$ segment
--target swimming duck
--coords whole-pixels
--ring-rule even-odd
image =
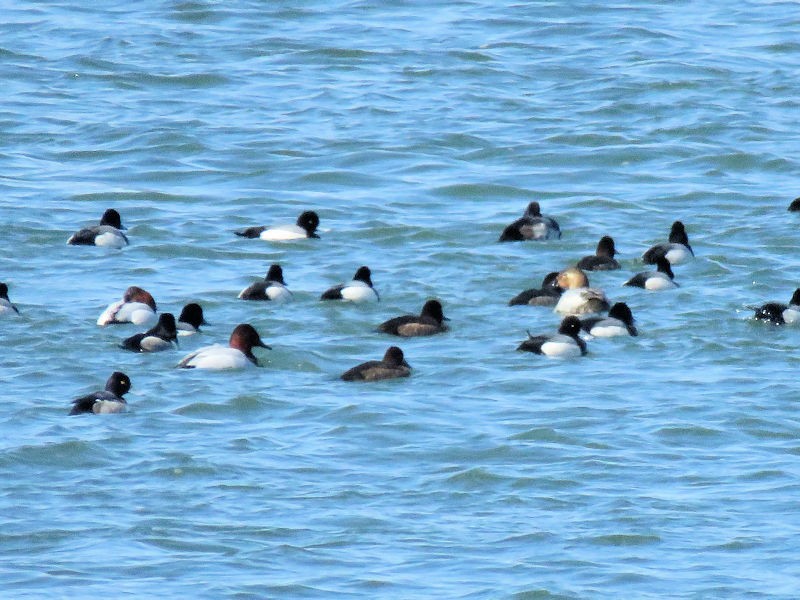
[[[423,306],[420,314],[399,316],[386,321],[378,326],[378,331],[403,337],[424,336],[432,335],[447,331],[447,326],[442,322],[448,320],[443,314],[442,304],[437,300],[428,300]]]
[[[350,369],[341,375],[341,379],[345,381],[374,381],[409,376],[411,371],[410,365],[405,361],[403,352],[399,347],[391,346],[386,351],[382,360],[378,361],[369,361],[356,366]]]
[[[206,325],[207,323],[204,318],[203,309],[198,303],[189,303],[184,306],[177,321],[177,332],[179,336],[187,336],[200,332],[200,325]]]
[[[592,317],[581,320],[581,327],[583,331],[594,337],[610,337],[626,335],[637,336],[638,332],[634,324],[634,319],[631,311],[627,304],[623,302],[618,302],[611,307],[607,317]]]
[[[693,251],[690,245],[684,224],[680,221],[675,221],[672,225],[668,243],[663,243],[655,245],[648,249],[642,256],[643,261],[647,264],[656,264],[658,257],[664,257],[673,265],[677,265],[692,259],[694,255]]]
[[[570,267],[559,273],[555,283],[564,291],[561,295],[555,307],[555,312],[566,315],[572,315],[605,312],[609,309],[609,302],[603,290],[589,287],[589,280],[584,272],[576,267]]]
[[[258,360],[252,352],[253,347],[271,348],[262,341],[257,331],[249,324],[239,324],[233,331],[230,337],[228,346],[223,346],[219,344],[202,348],[184,357],[176,367],[182,368],[219,369],[239,369],[259,365]]]
[[[576,265],[579,269],[591,271],[598,271],[615,270],[621,267],[614,257],[617,253],[614,241],[610,236],[603,236],[599,241],[597,246],[595,255],[584,256]]]
[[[125,229],[121,223],[121,218],[118,212],[114,209],[107,209],[102,216],[98,225],[82,229],[70,236],[67,242],[68,245],[92,245],[116,248],[121,248],[129,244],[128,239],[121,230]]]
[[[252,300],[280,302],[284,302],[290,300],[292,295],[286,286],[283,276],[282,267],[278,264],[273,264],[270,267],[263,281],[256,282],[244,289],[239,293],[238,298],[245,300]]]
[[[289,241],[308,238],[319,238],[316,232],[320,222],[319,217],[315,211],[305,211],[298,216],[295,225],[284,225],[273,227],[262,226],[250,227],[241,230],[235,231],[236,235],[248,238],[259,238],[266,241]]]
[[[379,296],[373,285],[371,278],[371,270],[366,266],[361,266],[354,275],[353,280],[345,284],[340,284],[325,291],[320,298],[322,300],[340,300],[356,302],[379,301]]]
[[[756,307],[751,306],[750,308],[755,311],[754,318],[761,320],[767,320],[776,325],[789,324],[794,324],[800,320],[800,288],[795,290],[788,305],[776,302],[772,302]]]
[[[83,396],[72,401],[73,405],[69,415],[75,415],[84,413],[101,414],[108,414],[124,412],[127,406],[127,401],[122,397],[131,389],[131,382],[127,375],[118,371],[111,374],[105,385],[105,389]]]
[[[509,306],[521,305],[542,306],[555,306],[563,291],[557,284],[559,272],[551,272],[546,275],[542,281],[541,288],[535,289],[529,289],[520,293],[509,301]]]
[[[136,352],[158,352],[172,348],[173,343],[177,344],[177,330],[174,315],[170,313],[163,313],[160,316],[156,325],[144,333],[139,333],[127,338],[121,343],[120,347],[124,349]]]
[[[578,336],[581,329],[581,322],[576,316],[568,316],[562,320],[556,335],[541,335],[533,336],[528,332],[529,337],[518,346],[517,351],[526,351],[553,357],[571,357],[582,356],[587,353],[586,342]]]
[[[625,286],[633,286],[655,291],[675,288],[679,285],[673,281],[674,275],[669,260],[665,257],[661,256],[656,259],[657,271],[641,272],[635,275],[623,284]]]
[[[538,240],[559,239],[562,235],[558,224],[554,219],[541,215],[539,203],[534,201],[529,204],[522,217],[518,219],[506,227],[501,234],[498,240],[500,242],[532,240]]]
[[[148,324],[155,321],[157,307],[152,295],[142,288],[135,286],[129,286],[123,295],[122,299],[109,305],[98,318],[97,323],[101,327],[112,324],[129,323],[140,325]]]
[[[0,281],[0,316],[8,315],[13,313],[15,314],[19,314],[19,311],[15,305],[10,302],[8,295],[8,287],[6,283]]]

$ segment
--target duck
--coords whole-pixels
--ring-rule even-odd
[[[131,386],[130,378],[122,372],[114,371],[108,379],[103,390],[97,391],[78,398],[72,401],[72,407],[69,416],[87,413],[94,414],[108,414],[125,412],[127,403],[123,396],[130,390]]]
[[[125,339],[120,345],[121,348],[136,352],[158,352],[173,348],[173,343],[177,346],[177,338],[178,334],[175,319],[173,313],[164,313],[159,316],[157,324],[147,331],[143,333],[139,333]]]
[[[638,332],[634,324],[634,319],[631,311],[628,305],[623,302],[617,302],[610,309],[606,317],[590,317],[581,320],[581,329],[592,337],[610,337],[627,335],[630,336],[637,336]]]
[[[534,201],[529,203],[522,217],[513,222],[504,229],[497,241],[501,242],[535,240],[561,239],[561,231],[559,225],[553,218],[541,215],[540,206],[538,202]]]
[[[8,285],[4,282],[0,282],[0,317],[13,314],[19,314],[19,311],[15,305],[10,302],[8,294]]]
[[[339,300],[357,302],[370,302],[380,300],[379,296],[373,285],[371,278],[371,272],[368,266],[360,266],[354,274],[352,281],[332,287],[327,290],[321,295],[320,300]]]
[[[345,381],[375,381],[409,376],[411,372],[411,366],[405,361],[403,352],[398,346],[391,346],[386,351],[382,360],[378,361],[374,360],[360,364],[348,370],[341,375],[341,379]]]
[[[378,326],[378,331],[384,333],[403,337],[426,336],[444,332],[448,330],[443,321],[448,320],[443,313],[443,308],[440,301],[433,299],[425,302],[419,315],[404,315],[387,320]]]
[[[669,261],[666,257],[662,256],[656,259],[657,271],[639,272],[623,284],[625,286],[632,286],[654,291],[678,288],[678,284],[674,282],[674,275]]]
[[[558,286],[557,281],[559,274],[558,272],[551,272],[544,277],[540,288],[536,289],[529,289],[521,292],[509,301],[509,306],[523,305],[540,306],[555,306],[564,290]]]
[[[694,257],[694,253],[690,245],[684,224],[680,221],[675,221],[672,225],[667,243],[656,244],[647,250],[642,256],[643,261],[647,264],[656,264],[658,257],[664,257],[673,265],[677,265],[689,261]]]
[[[573,315],[606,312],[610,307],[607,297],[601,289],[589,287],[589,280],[586,274],[580,269],[576,267],[569,267],[559,273],[556,283],[563,291],[554,309],[555,312],[565,315]]]
[[[284,280],[282,267],[278,264],[272,264],[269,269],[263,281],[256,282],[241,291],[238,296],[239,299],[247,300],[270,301],[280,303],[288,301],[292,298],[292,294],[288,289]]]
[[[765,320],[777,325],[789,324],[793,324],[800,321],[800,288],[796,288],[788,304],[789,305],[775,302],[771,302],[758,306],[750,306],[749,308],[755,311],[754,318],[760,320]]]
[[[790,204],[788,208],[788,211],[792,212],[796,212],[800,211],[800,198],[795,198]]]
[[[320,238],[316,231],[320,222],[318,214],[313,211],[304,211],[297,218],[295,225],[284,225],[273,227],[262,226],[250,227],[233,232],[237,235],[246,238],[259,238],[266,241],[289,241],[308,238]]]
[[[113,324],[128,323],[139,325],[146,325],[152,323],[156,318],[157,307],[152,295],[147,291],[137,286],[129,286],[120,300],[109,305],[98,318],[97,325],[102,327]]]
[[[575,357],[587,355],[587,346],[585,341],[578,336],[581,329],[581,321],[575,316],[567,316],[562,321],[556,334],[550,335],[533,335],[528,332],[528,338],[518,346],[517,351],[526,351],[553,357]]]
[[[82,229],[71,235],[67,241],[67,245],[93,245],[119,249],[129,244],[128,239],[122,231],[126,228],[122,225],[120,214],[114,208],[105,210],[98,225],[93,226]]]
[[[252,352],[253,347],[272,348],[263,342],[255,328],[249,324],[239,324],[234,329],[230,337],[228,347],[217,344],[199,349],[186,356],[178,363],[177,367],[189,369],[193,368],[218,370],[247,368],[253,366],[259,366],[259,362]]]
[[[595,255],[584,256],[576,265],[577,268],[587,271],[599,271],[616,270],[620,268],[619,263],[615,260],[614,256],[618,253],[615,247],[615,243],[612,237],[608,236],[602,236],[597,245]]]
[[[176,325],[178,336],[188,336],[200,332],[200,326],[208,324],[205,320],[202,307],[197,303],[188,303],[183,308],[180,314]]]

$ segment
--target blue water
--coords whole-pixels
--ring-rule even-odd
[[[796,598],[800,583],[797,561],[800,430],[796,411],[799,330],[756,323],[745,306],[771,300],[786,302],[800,282],[797,217],[785,209],[798,192],[797,114],[800,107],[800,7],[789,2],[648,3],[340,2],[266,3],[144,2],[81,8],[72,2],[1,2],[0,73],[4,86],[0,109],[0,274],[22,316],[0,320],[0,478],[0,589],[6,597],[401,598]],[[590,341],[587,358],[560,361],[514,351],[526,332],[552,332],[559,319],[547,308],[507,307],[508,299],[592,251],[604,233],[616,238],[623,270],[591,275],[592,284],[632,306],[640,337]],[[163,312],[198,300],[210,325],[175,351],[139,356],[115,347],[137,327],[97,328],[95,318],[131,284],[150,289]],[[338,374],[397,342],[373,331],[385,318],[417,311],[428,297],[441,298],[452,329],[447,335],[398,341],[414,370],[410,379],[361,385],[339,382]],[[264,369],[211,374],[173,369],[183,355],[201,345],[224,341],[236,323],[252,322],[274,350],[257,350]],[[697,260],[676,269],[677,290],[657,293],[621,287],[649,245],[664,240],[674,219],[685,221]],[[134,382],[127,415],[67,417],[71,399],[100,387],[113,370],[124,370]],[[497,235],[534,198],[562,224],[562,240],[498,245]],[[237,227],[293,221],[306,208],[321,214],[321,239],[281,245],[234,237]],[[71,232],[97,220],[108,206],[120,210],[132,244],[121,251],[64,245]],[[321,304],[318,295],[367,263],[383,301],[367,306]],[[271,262],[281,262],[295,301],[280,307],[236,300],[238,291],[264,275]]]

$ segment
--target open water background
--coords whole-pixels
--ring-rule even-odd
[[[753,323],[745,306],[769,300],[787,301],[800,282],[798,217],[785,209],[798,192],[798,116],[800,112],[800,5],[792,2],[232,2],[146,0],[138,3],[0,2],[0,240],[0,276],[23,315],[0,322],[0,589],[5,597],[400,598],[796,598],[800,587],[797,545],[800,524],[798,385],[800,330]],[[549,309],[505,306],[509,298],[592,251],[604,233],[616,238],[624,270],[591,275],[592,283],[631,305],[641,333],[639,338],[590,341],[587,358],[561,362],[514,351],[526,331],[551,332],[559,320]],[[133,283],[151,290],[163,312],[199,300],[211,325],[173,352],[139,356],[116,348],[137,327],[97,328],[94,319]],[[453,330],[444,336],[399,341],[415,371],[411,379],[359,385],[338,381],[341,371],[381,354],[394,341],[373,331],[384,318],[417,311],[427,297],[441,298]],[[224,341],[238,322],[252,322],[274,349],[260,352],[264,369],[211,374],[173,369],[181,356],[200,345]],[[680,289],[656,294],[619,286],[637,270],[642,250],[665,238],[674,219],[684,220],[698,259],[675,270]],[[113,369],[131,375],[130,412],[120,416],[67,418],[70,399],[101,387]],[[283,245],[235,238],[233,228],[290,221],[310,207],[321,214],[323,239]],[[534,199],[562,224],[562,241],[497,245],[498,233]],[[121,251],[65,246],[69,233],[96,220],[108,206],[120,210],[132,244]],[[321,305],[318,293],[350,276],[361,263],[369,265],[383,302],[371,306]],[[237,301],[236,293],[280,261],[295,302],[280,307]]]

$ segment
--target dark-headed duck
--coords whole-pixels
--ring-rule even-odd
[[[634,324],[634,319],[631,311],[627,304],[623,302],[618,302],[611,307],[607,317],[592,317],[581,320],[581,327],[583,331],[594,337],[609,337],[629,335],[630,336],[637,336],[638,332]]]
[[[534,240],[560,239],[561,235],[560,227],[554,219],[541,214],[539,203],[534,201],[529,203],[522,217],[518,219],[506,227],[501,234],[498,240],[500,242]]]
[[[406,377],[410,375],[411,369],[410,365],[405,361],[403,352],[399,347],[391,346],[386,351],[382,360],[378,361],[368,361],[350,369],[341,375],[341,379],[345,381],[374,381],[393,378]]]
[[[308,238],[319,238],[316,232],[320,222],[319,217],[315,211],[305,211],[297,217],[295,225],[284,225],[272,227],[263,226],[249,227],[241,230],[235,231],[236,235],[248,238],[259,238],[266,241],[289,241]]]
[[[123,373],[118,371],[111,374],[105,385],[105,389],[83,396],[72,401],[73,405],[69,415],[75,415],[84,413],[101,414],[107,414],[125,412],[127,403],[123,396],[131,389],[131,383],[129,377]]]
[[[765,320],[778,325],[789,324],[793,324],[800,321],[800,287],[794,291],[793,295],[788,304],[775,302],[771,302],[758,306],[751,306],[750,308],[755,311],[754,318],[761,320]]]
[[[157,324],[146,332],[136,334],[123,340],[120,346],[124,349],[136,352],[158,352],[173,348],[173,343],[177,346],[177,333],[176,322],[173,314],[169,313],[164,313],[159,316]]]
[[[15,305],[10,302],[8,294],[8,287],[6,283],[0,281],[0,316],[4,316],[12,314],[19,314],[19,311]]]
[[[684,224],[680,221],[675,221],[672,225],[667,243],[661,243],[653,246],[646,251],[642,256],[643,261],[647,264],[656,264],[658,257],[665,257],[673,266],[690,260],[695,256],[690,245]]]
[[[581,322],[576,316],[569,316],[563,319],[556,334],[548,335],[532,335],[528,332],[529,337],[518,346],[517,350],[526,351],[553,357],[573,357],[582,356],[587,353],[586,342],[578,336],[581,329]]]
[[[546,275],[543,280],[540,288],[526,290],[520,293],[509,301],[510,306],[520,305],[543,306],[555,306],[564,290],[558,286],[557,280],[560,273],[552,272]]]
[[[674,275],[669,260],[664,256],[656,258],[657,271],[639,272],[622,285],[643,288],[649,290],[655,291],[675,288],[679,285],[673,281]]]
[[[321,300],[340,300],[356,302],[361,302],[378,301],[379,297],[377,292],[374,288],[371,278],[371,270],[366,266],[361,266],[354,275],[353,280],[347,283],[338,285],[328,289],[320,297]]]
[[[447,331],[447,326],[442,322],[448,320],[444,315],[441,303],[437,300],[428,300],[423,306],[420,315],[403,315],[388,320],[378,326],[378,331],[403,337],[424,336],[432,335]]]
[[[188,303],[183,308],[178,319],[177,326],[178,336],[185,336],[192,335],[200,331],[200,326],[206,324],[202,307],[197,303]]]
[[[129,244],[127,237],[120,231],[124,228],[121,223],[121,218],[118,212],[114,209],[107,209],[102,216],[98,225],[92,226],[82,229],[75,233],[68,239],[67,244],[72,245],[91,245],[115,248],[121,248]]]
[[[595,255],[584,256],[576,265],[579,269],[590,271],[598,271],[615,270],[621,267],[614,257],[617,253],[614,241],[610,236],[603,236],[599,241],[597,245]]]
[[[278,264],[272,264],[269,269],[263,281],[256,282],[244,289],[239,293],[238,298],[245,300],[270,301],[281,303],[290,300],[292,295],[288,289],[284,280],[282,267]]]

